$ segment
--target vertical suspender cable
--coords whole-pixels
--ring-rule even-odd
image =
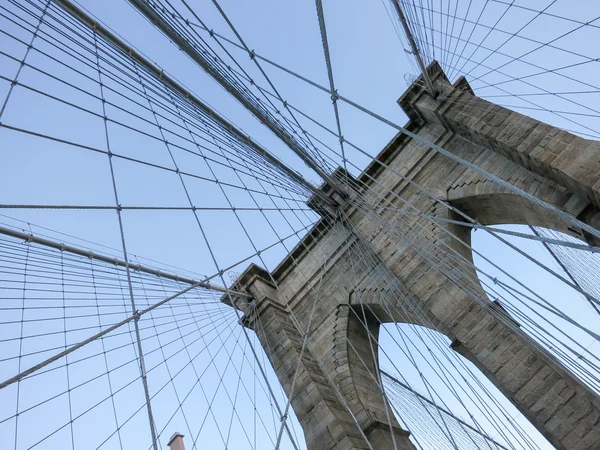
[[[100,64],[100,59],[98,43],[98,36],[96,32],[96,27],[92,30],[94,39],[96,63],[98,75],[98,80],[100,84],[100,91],[102,99],[102,110],[106,143],[113,190],[117,212],[123,255],[124,259],[131,304],[132,314],[135,315],[134,323],[137,345],[138,357],[149,422],[151,433],[153,449],[158,450],[158,446],[155,425],[152,411],[146,370],[141,340],[139,324],[140,315],[136,307],[126,246],[123,223],[117,188],[115,175],[110,147],[108,128],[108,120],[106,110],[106,103],[104,93],[104,87],[102,83],[102,72]]]
[[[345,196],[343,189],[338,184],[313,158],[305,147],[293,136],[278,123],[274,119],[268,111],[253,98],[249,98],[247,93],[243,92],[220,73],[202,53],[156,12],[157,7],[144,0],[128,0],[138,10],[167,37],[171,40],[196,63],[201,67],[216,81],[274,133],[278,137],[309,167],[314,170],[317,174],[341,195]]]

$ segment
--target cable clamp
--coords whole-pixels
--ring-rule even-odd
[[[212,37],[214,37],[215,34],[213,29],[212,29],[210,30],[209,31],[209,35]]]
[[[331,99],[333,103],[336,103],[339,98],[339,96],[337,90],[338,89],[334,90],[331,96]]]
[[[60,251],[63,252],[64,252],[66,248],[64,243],[61,243],[60,247]]]
[[[251,50],[249,53],[250,59],[253,60],[255,59],[256,55],[254,50]]]
[[[340,144],[343,144],[345,141],[344,136],[340,136],[339,140]]]
[[[117,209],[118,212],[121,212],[123,208],[122,208],[121,204],[118,204],[116,209]]]
[[[283,101],[283,106],[286,108],[288,108],[288,102],[287,101]]]
[[[137,320],[139,320],[141,316],[140,311],[136,309],[133,315],[133,317]]]
[[[287,420],[288,416],[287,414],[283,414],[280,418],[280,422],[283,422]]]

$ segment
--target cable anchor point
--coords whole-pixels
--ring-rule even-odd
[[[339,98],[339,97],[337,89],[332,92],[331,99],[333,103],[336,103]]]

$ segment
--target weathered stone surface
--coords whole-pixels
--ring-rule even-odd
[[[238,279],[238,288],[252,292],[257,308],[235,303],[246,315],[245,324],[256,331],[304,429],[309,449],[366,449],[365,436],[375,449],[393,449],[391,428],[398,448],[414,448],[394,418],[378,386],[377,338],[381,322],[409,322],[437,329],[453,341],[452,348],[474,363],[557,448],[600,449],[600,400],[549,356],[539,350],[504,310],[488,300],[471,266],[470,229],[452,223],[442,227],[414,215],[399,215],[398,209],[421,212],[444,219],[460,220],[462,212],[484,224],[528,224],[548,227],[594,241],[552,213],[403,134],[397,134],[359,178],[363,197],[377,213],[350,206],[344,208],[349,223],[332,225],[324,218],[298,245],[271,275],[253,265]],[[406,128],[593,227],[600,228],[600,143],[588,141],[475,97],[463,78],[451,87],[436,63],[428,68],[442,94],[434,100],[415,84],[398,101],[410,118]],[[415,183],[457,208],[451,211],[422,192]],[[430,264],[432,258],[455,278],[448,278]],[[310,322],[311,332],[303,350],[304,334]]]

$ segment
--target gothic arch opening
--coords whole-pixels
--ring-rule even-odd
[[[478,225],[489,228],[466,227],[451,223],[447,228],[465,243],[453,239],[450,245],[473,263],[480,284],[486,295],[502,313],[507,314],[516,325],[596,395],[600,392],[600,337],[597,332],[600,328],[600,253],[590,251],[596,240],[551,210],[524,198],[495,183],[483,180],[469,185],[453,188],[448,191],[448,199],[457,210],[449,213],[450,219],[464,221],[463,213],[476,220]],[[536,198],[564,213],[595,227],[598,210],[576,195],[549,182],[531,181],[527,184],[519,179],[515,179],[513,185],[534,194]]]
[[[593,336],[600,328],[600,315],[593,301],[585,297],[581,291],[597,298],[600,286],[599,254],[550,243],[558,240],[568,243],[586,245],[583,241],[574,237],[575,232],[563,233],[552,230],[522,225],[504,225],[499,229],[534,237],[540,241],[508,235],[498,235],[514,247],[501,241],[491,234],[481,230],[471,232],[471,245],[474,251],[473,260],[482,286],[490,299],[497,302],[519,324],[520,328],[570,370],[597,395],[600,391],[600,386],[596,376],[600,355],[600,342]]]
[[[514,448],[531,448],[550,449],[554,448],[482,372],[470,361],[452,349],[452,342],[443,334],[427,327],[404,323],[389,323],[381,325],[379,335],[379,360],[382,383],[395,416],[403,428],[411,433],[410,439],[418,449]]]
[[[552,364],[565,371],[583,386],[583,390],[597,395],[600,391],[600,348],[596,333],[600,328],[600,314],[580,290],[599,298],[600,262],[598,255],[575,247],[586,245],[586,236],[579,230],[567,225],[546,209],[532,204],[511,193],[493,192],[477,195],[466,195],[462,191],[460,196],[451,199],[453,204],[483,225],[513,233],[494,236],[486,231],[450,224],[448,229],[473,248],[473,253],[465,246],[454,241],[452,246],[475,265],[477,278],[494,311],[508,317],[513,326],[530,338]],[[547,370],[524,353],[521,362],[496,362],[497,354],[486,356],[487,351],[479,347],[479,353],[474,355],[457,341],[452,342],[445,335],[418,325],[389,323],[382,325],[379,335],[379,355],[381,369],[394,371],[395,383],[383,375],[389,397],[394,401],[390,386],[396,386],[396,398],[405,410],[394,410],[400,424],[414,434],[414,439],[440,439],[451,443],[450,432],[445,423],[429,436],[420,429],[433,429],[400,416],[411,417],[407,397],[436,399],[449,410],[463,412],[465,418],[480,420],[474,403],[457,401],[458,390],[463,390],[465,373],[483,394],[470,391],[467,396],[481,402],[484,395],[491,395],[482,403],[487,408],[498,408],[503,418],[514,418],[513,437],[506,431],[490,431],[497,440],[532,439],[528,444],[543,448],[553,448],[544,435],[550,439],[547,430],[557,426],[548,413],[535,413],[543,399],[527,402],[526,393],[546,383],[547,396],[562,395],[566,398],[557,402],[559,410],[573,398],[573,392],[542,381]],[[544,200],[556,207],[582,219],[587,209],[567,194],[560,195],[548,190]],[[494,326],[475,328],[474,334],[485,335],[485,340],[493,340]],[[481,428],[494,427],[494,419],[485,416]],[[425,359],[436,353],[440,361],[432,366]],[[449,362],[448,353],[460,361],[458,370]],[[516,404],[529,409],[527,418],[517,409]],[[502,348],[500,354],[507,355],[499,338],[493,349]],[[586,271],[576,274],[568,268],[587,267]],[[449,215],[450,220],[465,220],[454,212]],[[455,371],[456,379],[443,374],[451,368]],[[439,386],[424,381],[438,376]],[[412,405],[424,407],[428,404],[422,399]],[[436,392],[444,387],[448,399]],[[442,423],[444,414],[433,408]],[[413,393],[413,383],[418,383],[420,389]],[[503,372],[501,383],[495,376]],[[557,245],[558,241],[574,246]],[[516,236],[533,235],[533,239]],[[490,365],[495,368],[493,373],[488,370]]]

